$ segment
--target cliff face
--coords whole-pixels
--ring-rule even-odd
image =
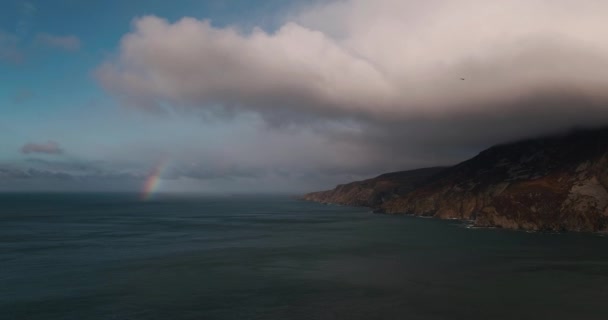
[[[608,129],[575,132],[565,135],[524,141],[493,147],[482,152],[476,157],[423,179],[407,191],[366,204],[386,213],[431,216],[446,219],[459,219],[470,220],[477,226],[533,230],[560,231],[608,231]],[[331,199],[339,199],[348,205],[349,194],[334,188]]]
[[[429,168],[383,174],[375,178],[341,185],[332,190],[310,193],[303,196],[304,200],[326,203],[356,206],[361,206],[377,208],[384,203],[398,196],[407,194],[427,181],[432,177],[446,168]]]

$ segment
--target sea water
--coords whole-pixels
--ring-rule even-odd
[[[0,198],[0,319],[133,319],[511,319],[608,319],[608,238],[593,234],[545,234],[483,229],[468,229],[462,222],[371,214],[368,209],[324,205],[302,201],[286,196],[161,196],[145,201],[129,194],[2,194]]]

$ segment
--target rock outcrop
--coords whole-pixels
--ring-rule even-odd
[[[435,172],[426,176],[422,175],[411,184],[406,183],[402,189],[399,181],[391,181],[387,188],[380,178],[339,186],[331,191],[306,195],[305,199],[323,202],[369,206],[388,214],[408,214],[441,218],[469,220],[477,226],[544,231],[608,231],[608,129],[581,130],[562,135],[528,140],[489,148],[473,158],[457,165],[443,170],[427,169]],[[417,170],[398,173],[405,177]]]

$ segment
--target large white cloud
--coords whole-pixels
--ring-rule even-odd
[[[289,15],[282,26],[272,31],[214,27],[210,22],[185,17],[173,23],[153,15],[134,19],[133,30],[123,37],[116,55],[97,69],[98,79],[107,90],[132,106],[155,110],[169,108],[226,112],[254,112],[274,124],[321,120],[354,124],[354,130],[327,130],[322,133],[338,146],[359,152],[368,168],[376,163],[379,173],[389,157],[391,169],[401,162],[404,168],[425,163],[445,163],[493,143],[580,125],[602,125],[608,123],[608,38],[608,1],[544,0],[510,0],[498,1],[476,0],[346,0],[322,2]],[[251,150],[251,157],[274,163],[270,158]]]
[[[99,77],[107,89],[142,105],[160,103],[205,107],[246,108],[267,114],[288,112],[309,113],[322,116],[356,114],[378,118],[455,112],[478,111],[474,108],[493,108],[495,101],[504,101],[525,95],[572,89],[575,93],[595,98],[604,98],[608,79],[602,72],[608,68],[608,2],[560,0],[459,1],[383,0],[375,1],[351,0],[322,4],[295,15],[279,29],[271,33],[257,29],[244,33],[234,28],[215,28],[207,21],[185,18],[173,23],[151,15],[134,21],[134,30],[122,39],[118,57],[99,68]]]

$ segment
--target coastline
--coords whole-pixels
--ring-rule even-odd
[[[563,235],[568,234],[582,234],[593,235],[603,237],[608,236],[608,231],[588,231],[566,230],[537,230],[521,228],[507,228],[497,225],[479,225],[475,223],[475,220],[469,219],[463,219],[451,217],[445,218],[434,215],[421,215],[409,213],[388,213],[381,209],[368,206],[343,204],[330,202],[324,202],[306,199],[303,195],[302,197],[298,197],[298,200],[315,203],[328,206],[333,206],[359,208],[368,208],[370,214],[393,216],[399,216],[423,219],[430,219],[442,221],[446,221],[459,222],[462,227],[472,230],[501,230],[515,232],[519,232],[537,234]]]

